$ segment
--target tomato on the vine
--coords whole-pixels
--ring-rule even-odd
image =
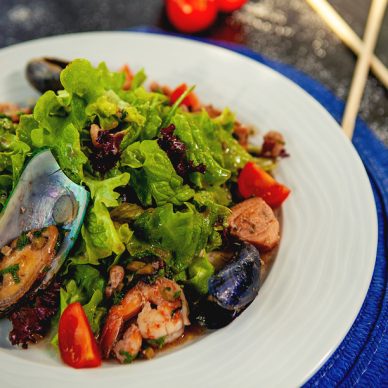
[[[217,4],[219,11],[228,13],[231,12],[232,12],[242,7],[247,1],[248,0],[217,0]]]
[[[182,32],[191,33],[197,32],[205,29],[211,26],[217,17],[217,0],[166,0],[166,9],[168,18],[175,28]]]

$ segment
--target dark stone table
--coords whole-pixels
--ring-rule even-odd
[[[302,0],[255,0],[230,16],[221,15],[214,27],[200,35],[243,44],[248,47],[269,57],[292,65],[319,80],[341,98],[346,99],[349,89],[356,58],[327,27],[317,14]],[[162,0],[38,0],[0,0],[0,48],[20,42],[41,37],[72,32],[123,29],[141,25],[157,26],[167,30],[174,30],[166,19]],[[388,92],[374,77],[370,75],[361,108],[361,115],[380,138],[388,145]],[[332,4],[359,35],[362,35],[370,3],[366,0],[330,0]],[[376,52],[383,62],[388,66],[388,13],[386,13]]]

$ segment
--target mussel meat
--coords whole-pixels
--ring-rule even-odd
[[[82,187],[72,182],[61,170],[52,154],[48,149],[35,155],[25,168],[0,218],[0,269],[2,276],[0,280],[0,316],[5,314],[10,310],[24,297],[38,290],[47,286],[59,269],[74,243],[79,233],[85,214],[89,198],[88,192]],[[18,270],[16,274],[10,270]]]
[[[26,77],[30,84],[38,91],[43,94],[45,92],[49,90],[57,91],[63,89],[60,80],[60,72],[70,63],[67,61],[55,58],[43,57],[30,60],[26,67]]]
[[[254,300],[258,293],[260,286],[260,277],[261,261],[259,251],[252,245],[248,243],[242,243],[234,256],[230,262],[226,264],[223,268],[210,278],[208,283],[209,289],[208,296],[200,300],[198,304],[192,306],[192,313],[191,318],[210,329],[216,329],[227,325],[236,317]]]

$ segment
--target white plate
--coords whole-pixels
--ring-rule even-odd
[[[15,387],[27,382],[29,387],[73,387],[82,385],[97,387],[175,387],[219,387],[298,386],[311,377],[335,350],[353,323],[365,297],[374,267],[377,241],[377,224],[375,206],[369,181],[359,157],[334,120],[317,102],[296,85],[272,70],[245,57],[217,47],[183,39],[138,33],[115,33],[76,34],[39,40],[0,50],[0,101],[22,101],[35,96],[24,79],[23,73],[26,62],[33,57],[46,55],[66,58],[85,57],[96,63],[103,60],[113,69],[127,62],[135,69],[145,67],[150,79],[174,86],[182,82],[198,85],[196,91],[202,100],[220,107],[228,106],[237,112],[240,120],[258,127],[264,131],[275,128],[284,133],[291,157],[283,161],[276,177],[293,189],[284,206],[283,236],[277,259],[269,276],[256,299],[244,314],[227,327],[181,349],[148,362],[140,362],[127,366],[108,364],[99,369],[78,371],[64,366],[57,357],[44,349],[18,350],[0,349],[1,387]],[[4,342],[7,334],[3,325],[0,335]]]

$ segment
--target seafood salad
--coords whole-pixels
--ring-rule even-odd
[[[105,359],[129,364],[137,359],[150,359],[163,350],[208,331],[224,327],[238,317],[255,298],[274,257],[280,238],[280,209],[291,190],[274,178],[274,171],[281,158],[288,156],[282,134],[275,131],[265,133],[260,147],[250,145],[250,137],[255,130],[238,121],[230,109],[203,104],[193,90],[184,83],[174,89],[154,82],[147,83],[144,70],[133,73],[127,65],[113,72],[103,62],[95,68],[87,59],[76,59],[70,62],[53,58],[38,58],[27,63],[26,74],[30,84],[42,94],[32,107],[22,107],[9,102],[0,104],[0,317],[13,323],[8,339],[12,345],[26,348],[40,341],[55,348],[65,364],[76,368],[97,367]]]

